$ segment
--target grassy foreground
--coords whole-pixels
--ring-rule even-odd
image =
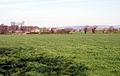
[[[37,35],[0,35],[0,76],[4,75],[9,76],[15,76],[20,75],[20,76],[24,75],[31,76],[57,76],[87,76],[85,75],[92,76],[120,76],[120,34],[89,34],[85,35],[83,34],[77,33],[75,34],[57,34]]]

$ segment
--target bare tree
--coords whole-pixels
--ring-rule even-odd
[[[25,22],[23,21],[21,22],[16,23],[21,26],[23,26]]]
[[[17,22],[13,21],[9,23],[11,23],[11,25],[20,25],[20,26],[24,25],[25,22],[24,21],[20,22]]]
[[[88,26],[84,26],[84,32],[86,35],[88,27]]]
[[[16,22],[13,21],[9,23],[11,23],[11,25],[16,25]]]
[[[96,28],[99,26],[92,26],[92,33],[95,34]]]
[[[111,25],[108,29],[108,32],[113,32],[114,31],[114,27],[112,26]]]

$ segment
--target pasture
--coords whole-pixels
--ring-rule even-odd
[[[116,76],[120,76],[120,34],[89,34],[74,33],[70,34],[46,34],[38,35],[40,34],[32,35],[0,35],[0,76],[4,75],[8,76],[10,75],[15,76],[20,75],[43,76],[69,76]]]

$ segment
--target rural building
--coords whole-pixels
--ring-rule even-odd
[[[9,26],[9,32],[15,33],[18,32],[19,28],[19,26],[17,25],[13,25]]]
[[[46,32],[50,32],[50,30],[44,27],[45,28],[40,28],[40,31],[41,33],[44,32],[42,33]]]
[[[58,30],[58,28],[51,28],[51,33],[56,33]]]
[[[28,33],[32,32],[33,29],[34,31],[34,27],[32,26],[21,26],[20,29],[23,33]]]
[[[80,30],[79,28],[79,32],[82,32],[81,28]]]
[[[0,34],[6,34],[8,31],[8,26],[3,24],[1,24],[0,27]]]
[[[40,32],[40,28],[36,26],[35,26],[32,31],[33,32]]]

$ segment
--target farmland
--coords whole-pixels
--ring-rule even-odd
[[[89,76],[120,76],[120,34],[89,34],[74,33],[70,34],[55,34],[29,35],[0,35],[0,75],[9,75],[7,76],[11,75],[13,76],[18,75],[22,75],[45,76],[57,76],[55,75],[61,76],[65,76],[63,75],[70,76],[75,76],[79,75],[84,76],[88,75]]]

